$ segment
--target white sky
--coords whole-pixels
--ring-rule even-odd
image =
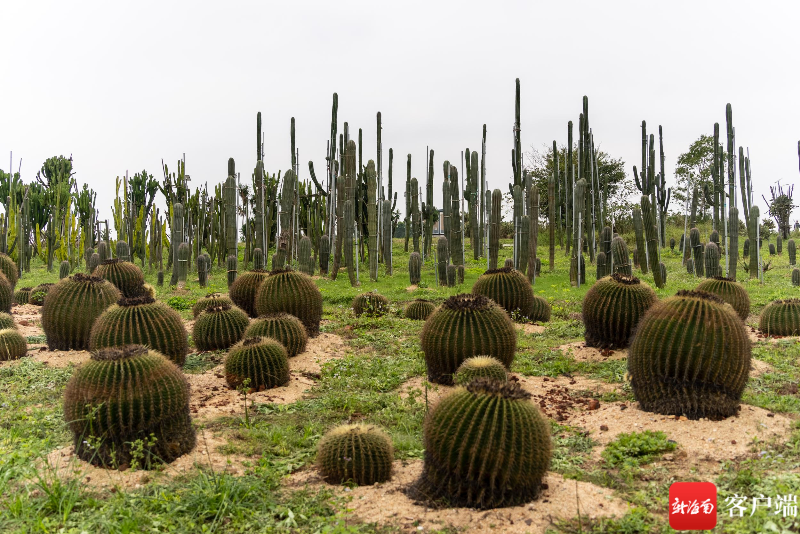
[[[394,149],[394,190],[404,189],[406,154],[412,153],[412,175],[424,182],[425,146],[435,149],[436,205],[440,205],[442,160],[459,161],[462,149],[480,150],[482,124],[487,123],[487,177],[491,186],[506,190],[510,178],[515,77],[522,81],[522,148],[566,143],[567,120],[577,123],[583,94],[589,96],[591,125],[598,145],[611,156],[624,158],[628,174],[640,158],[640,122],[647,119],[649,133],[664,125],[668,185],[676,157],[718,121],[724,133],[726,102],[732,103],[738,143],[750,149],[756,195],[765,213],[761,197],[778,178],[785,184],[797,182],[800,115],[797,99],[800,75],[797,65],[800,2],[729,1],[603,2],[143,2],[5,2],[0,10],[3,38],[0,47],[0,167],[7,171],[9,150],[14,152],[14,171],[22,158],[23,180],[30,181],[48,156],[73,154],[79,184],[87,182],[97,191],[101,217],[110,219],[115,177],[145,169],[161,180],[161,158],[172,168],[184,152],[193,186],[224,181],[228,157],[234,157],[244,182],[255,166],[255,112],[262,111],[265,133],[265,166],[271,172],[290,167],[290,117],[296,117],[301,178],[308,178],[307,161],[313,159],[318,176],[323,176],[333,91],[339,94],[339,132],[348,120],[353,139],[364,128],[364,163],[375,156],[375,113],[382,111],[385,179],[389,146]]]

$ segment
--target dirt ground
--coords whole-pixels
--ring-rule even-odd
[[[44,335],[41,325],[41,307],[30,304],[16,305],[12,306],[11,314],[14,319],[19,331],[24,337],[39,336]]]
[[[615,350],[602,350],[591,347],[587,347],[585,341],[579,341],[559,346],[558,349],[562,351],[565,355],[571,356],[575,360],[581,362],[600,362],[627,359],[627,349]]]
[[[544,332],[546,328],[544,325],[530,324],[517,324],[516,328],[526,334],[539,334]]]
[[[352,514],[353,519],[400,526],[403,532],[416,532],[451,527],[463,532],[478,533],[490,532],[519,533],[540,533],[545,531],[551,519],[575,517],[579,508],[582,517],[587,518],[624,515],[628,508],[628,504],[612,495],[612,491],[589,483],[564,480],[559,474],[547,473],[544,482],[547,486],[537,500],[520,506],[484,511],[466,508],[432,509],[411,500],[405,493],[406,488],[419,478],[424,463],[420,460],[394,462],[393,478],[385,483],[351,489],[341,486],[334,486],[334,491],[339,495],[351,498],[347,506],[347,513]],[[318,488],[327,486],[314,468],[293,474],[286,482],[287,487],[298,490],[305,487]]]

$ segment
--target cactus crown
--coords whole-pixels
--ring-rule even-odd
[[[477,378],[465,386],[468,392],[475,394],[482,393],[495,396],[502,398],[512,400],[529,399],[533,396],[522,388],[518,382],[502,382],[488,378]]]
[[[103,283],[104,279],[100,277],[92,275],[88,275],[81,273],[77,273],[71,277],[74,282],[79,282]],[[42,284],[39,286],[51,286],[54,284]]]
[[[779,304],[800,304],[800,299],[796,298],[792,298],[788,299],[782,299],[773,301],[774,303]]]
[[[449,298],[441,305],[445,308],[456,311],[469,310],[485,310],[491,308],[493,303],[489,298],[482,295],[468,294],[460,294]]]
[[[292,272],[295,271],[288,265],[283,268],[274,269],[274,270],[268,272],[268,275],[271,276]]]
[[[141,345],[128,345],[121,347],[114,347],[104,348],[94,352],[90,356],[93,361],[119,361],[125,359],[130,358],[144,354],[148,352],[147,348]]]
[[[249,337],[245,339],[241,342],[242,346],[249,346],[261,343],[264,339],[258,336],[252,336],[254,337]]]
[[[123,260],[121,260],[118,258],[114,258],[110,259],[107,259],[102,261],[101,264],[104,265],[110,265],[119,263]]]
[[[680,297],[692,298],[706,300],[718,304],[723,305],[727,303],[724,300],[717,296],[711,293],[705,291],[695,290],[679,290],[675,296]]]
[[[505,265],[504,267],[495,269],[490,269],[485,271],[483,274],[509,273],[515,270],[512,266],[506,267]]]
[[[630,276],[624,275],[616,271],[611,277],[615,282],[626,285],[637,285],[641,283],[640,279],[639,279],[634,276]]]
[[[24,287],[19,290],[21,291],[28,291],[28,292],[33,290],[33,288],[31,287]]]
[[[121,307],[130,307],[140,305],[151,304],[157,301],[151,296],[146,294],[141,296],[133,297],[123,297],[117,301],[117,305]]]
[[[204,310],[208,313],[217,313],[229,310],[233,307],[229,304],[225,303],[219,304],[211,304]]]
[[[223,296],[221,293],[217,292],[212,292],[206,294],[205,298],[218,298]]]

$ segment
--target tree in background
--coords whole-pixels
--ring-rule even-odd
[[[774,219],[777,225],[778,230],[783,239],[788,239],[790,230],[790,217],[792,210],[796,207],[793,203],[793,189],[794,185],[790,185],[786,190],[779,183],[776,187],[770,187],[771,195],[771,200],[768,201],[762,194],[762,196],[769,209],[769,213]]]
[[[691,144],[687,152],[680,154],[677,160],[675,170],[676,183],[673,189],[673,196],[677,202],[675,206],[684,207],[690,179],[694,180],[692,185],[697,186],[698,196],[698,207],[703,219],[706,215],[707,205],[703,192],[706,186],[710,192],[715,187],[712,178],[714,160],[714,137],[703,134]],[[727,154],[723,152],[722,162],[727,161]]]

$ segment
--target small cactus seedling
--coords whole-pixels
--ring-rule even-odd
[[[233,283],[229,288],[229,295],[234,304],[243,310],[251,317],[257,317],[255,309],[255,299],[256,293],[260,285],[268,276],[268,271],[248,271],[237,277]]]
[[[800,335],[800,299],[775,300],[764,308],[759,319],[759,329],[765,334],[769,336],[793,336]]]
[[[350,482],[363,486],[387,481],[392,477],[393,447],[390,439],[383,431],[372,425],[349,424],[337,427],[326,434],[319,442],[317,454],[317,464],[323,478],[328,482],[334,484]]]
[[[436,308],[433,302],[423,299],[417,299],[406,306],[405,317],[414,320],[426,320]]]
[[[238,388],[246,383],[251,390],[259,391],[286,385],[290,379],[287,353],[285,348],[281,343],[274,339],[266,337],[249,337],[232,347],[225,361],[225,375],[228,385],[232,388]]]
[[[308,337],[305,328],[298,318],[292,315],[285,313],[275,313],[260,317],[249,325],[245,333],[245,338],[254,337],[267,337],[275,339],[284,345],[287,351],[287,357],[291,358],[305,351]]]
[[[728,278],[720,277],[708,279],[700,283],[696,288],[697,291],[704,291],[715,295],[731,305],[742,320],[746,320],[749,315],[751,304],[748,292],[742,285]]]
[[[26,355],[27,351],[27,343],[25,338],[14,328],[6,328],[0,329],[0,361],[16,360]]]
[[[238,307],[224,304],[210,306],[197,317],[193,329],[193,341],[199,351],[209,351],[227,349],[242,339],[249,324],[249,319],[246,313]]]
[[[290,268],[270,272],[268,277],[261,284],[257,292],[255,302],[256,311],[259,316],[277,312],[285,312],[297,316],[303,323],[310,338],[319,336],[319,325],[322,313],[322,295],[315,283],[306,275],[294,271]]]
[[[389,300],[384,296],[374,292],[366,292],[358,295],[353,299],[352,307],[357,318],[363,315],[374,317],[382,316],[389,311]]]
[[[496,380],[507,383],[508,377],[506,369],[500,361],[495,358],[488,356],[476,356],[466,359],[459,367],[454,376],[454,381],[456,385],[466,385],[478,378],[487,378]]]
[[[651,287],[641,283],[639,279],[615,273],[596,282],[585,295],[582,306],[582,314],[585,327],[585,337],[587,346],[605,349],[619,349],[627,347],[634,329],[644,314],[657,300],[657,296]]]

